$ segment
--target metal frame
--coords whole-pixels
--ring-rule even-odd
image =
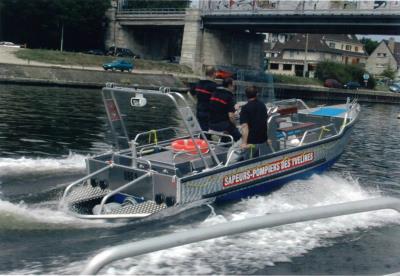
[[[170,99],[176,107],[181,118],[191,139],[194,140],[195,136],[183,113],[182,112],[181,108],[186,108],[190,109],[188,104],[184,97],[180,94],[175,92],[171,92],[169,88],[165,87],[160,87],[158,91],[154,90],[143,89],[128,87],[117,87],[112,83],[108,83],[104,89],[103,87],[103,92],[109,92],[114,97],[115,92],[131,94],[138,93],[145,95],[160,96],[166,97]],[[218,167],[220,162],[217,156],[211,146],[203,131],[199,132],[201,138],[206,141],[211,155]],[[204,164],[206,169],[210,169],[208,164],[198,145],[194,143],[197,152]],[[193,114],[192,119],[197,126],[199,126],[197,119]],[[119,112],[118,102],[114,101],[114,102]],[[178,99],[184,104],[179,106]],[[137,152],[136,155],[132,152],[132,156],[137,156]],[[135,150],[136,148],[131,146],[132,150]],[[123,124],[123,119],[121,116],[121,120]]]
[[[388,197],[380,197],[382,198],[368,199],[364,200],[317,207],[281,213],[270,214],[262,216],[219,224],[208,227],[199,228],[188,231],[169,234],[136,242],[115,246],[105,250],[93,257],[82,272],[81,275],[91,275],[96,274],[105,266],[113,262],[124,258],[131,257],[179,246],[229,235],[239,234],[250,231],[301,222],[332,217],[359,213],[384,209],[392,209],[400,213],[400,199]]]

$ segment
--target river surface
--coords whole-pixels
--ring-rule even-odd
[[[314,176],[307,180],[295,181],[268,195],[262,195],[223,205],[201,206],[187,211],[178,216],[145,223],[110,223],[103,221],[88,222],[71,217],[57,209],[57,204],[65,185],[84,175],[85,156],[111,149],[111,142],[99,90],[89,90],[0,85],[0,274],[79,274],[87,263],[88,259],[107,247],[165,234],[266,214],[377,197],[383,195],[398,196],[400,189],[400,121],[396,118],[400,111],[399,105],[363,104],[360,119],[354,130],[351,142],[338,162],[326,173]],[[289,225],[206,241],[115,262],[102,270],[102,274],[357,274],[388,274],[400,271],[400,217],[395,211],[384,210]],[[146,126],[159,127],[176,122],[168,108],[157,106],[157,112],[163,115],[158,119],[144,116],[144,124],[131,124],[132,131],[145,130]]]

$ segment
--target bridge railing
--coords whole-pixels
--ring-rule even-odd
[[[184,15],[186,11],[186,9],[169,8],[151,9],[132,9],[120,7],[117,9],[118,14],[127,14],[146,15],[176,15],[180,14]]]
[[[200,4],[199,7],[204,15],[213,14],[217,15],[222,14],[285,14],[289,15],[302,14],[310,15],[327,14],[337,15],[346,14],[370,14],[374,15],[387,14],[400,14],[400,1],[340,1],[306,1],[302,0],[282,1],[257,1],[253,0],[229,1],[199,0]]]
[[[337,204],[326,206],[321,206],[281,213],[270,214],[262,216],[224,223],[207,227],[199,228],[184,232],[179,232],[135,242],[112,247],[103,251],[95,256],[88,264],[82,273],[84,275],[96,274],[106,265],[114,261],[129,257],[134,257],[140,255],[170,248],[183,245],[220,237],[237,234],[260,229],[313,220],[332,217],[359,213],[384,209],[391,209],[400,212],[400,199],[385,197]]]

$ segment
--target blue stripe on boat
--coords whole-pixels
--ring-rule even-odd
[[[311,114],[315,115],[324,116],[336,116],[341,114],[347,111],[346,110],[346,109],[339,108],[323,107],[318,110],[311,113]]]

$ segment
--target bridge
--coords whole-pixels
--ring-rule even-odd
[[[126,3],[131,0],[115,0],[115,4],[109,15],[111,20],[107,44],[131,48],[146,57],[161,59],[171,56],[181,56],[181,63],[189,65],[197,71],[201,69],[203,65],[231,64],[250,67],[256,67],[260,66],[263,38],[262,33],[327,33],[400,35],[400,1],[320,1],[316,0],[298,1],[254,0],[198,0],[197,6],[186,9],[130,9]]]

